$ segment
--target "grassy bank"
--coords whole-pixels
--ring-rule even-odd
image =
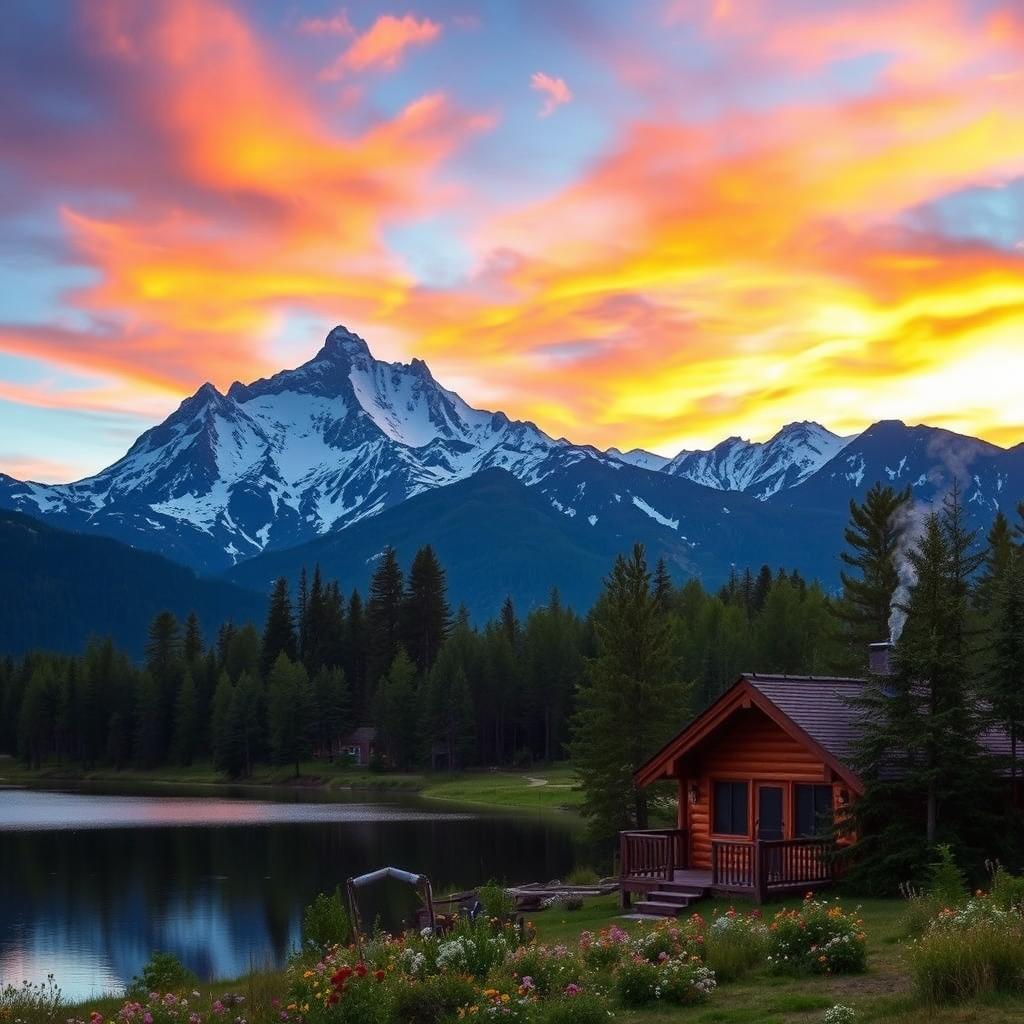
[[[789,977],[758,969],[746,977],[720,985],[709,1004],[692,1008],[666,1007],[615,1011],[615,1021],[633,1024],[818,1024],[825,1010],[839,1002],[855,1008],[858,1024],[922,1024],[991,1024],[1024,1018],[1024,997],[1003,997],[944,1007],[923,1006],[912,994],[900,921],[905,905],[895,900],[869,900],[862,903],[862,915],[868,938],[868,971],[862,975]],[[539,942],[575,944],[582,929],[595,931],[614,922],[630,928],[637,926],[621,920],[614,896],[590,900],[581,910],[571,912],[547,910],[533,917]],[[205,1001],[230,991],[244,996],[248,1024],[274,1024],[278,1015],[271,1001],[284,995],[286,982],[284,972],[256,972],[238,979],[197,986]],[[108,1019],[120,1007],[120,999],[91,1000],[78,1006],[61,1006],[58,1012],[24,1017],[25,1024],[63,1024],[68,1019],[88,1020],[89,1011],[98,1010]],[[728,908],[722,901],[706,901],[693,907],[710,920]],[[770,914],[782,906],[774,904],[764,909]]]
[[[53,764],[31,771],[11,758],[0,760],[0,783],[39,786],[86,782],[108,786],[203,787],[211,791],[233,792],[277,787],[298,788],[304,792],[329,794],[388,792],[416,795],[433,800],[514,810],[572,811],[578,807],[580,795],[575,789],[575,776],[570,766],[560,765],[517,771],[479,771],[450,774],[375,772],[362,768],[313,760],[301,765],[298,778],[293,767],[259,766],[244,780],[230,780],[208,763],[199,763],[186,767],[170,766],[149,770],[81,770],[72,766]]]

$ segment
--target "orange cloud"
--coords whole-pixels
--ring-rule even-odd
[[[545,95],[544,102],[538,116],[547,117],[559,106],[570,102],[573,98],[570,89],[561,77],[553,77],[538,71],[531,76],[531,88]]]
[[[423,46],[436,40],[441,34],[441,25],[427,18],[420,20],[409,13],[400,18],[390,15],[380,16],[366,32],[358,36],[347,49],[330,65],[321,72],[321,79],[332,82],[350,72],[359,72],[371,69],[393,71],[398,67],[406,50],[412,46]]]

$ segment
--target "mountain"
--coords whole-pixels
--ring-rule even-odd
[[[876,480],[901,488],[909,485],[914,502],[923,507],[936,506],[949,491],[955,478],[960,483],[963,501],[975,525],[985,530],[999,508],[1012,518],[1016,504],[1024,498],[1024,444],[1008,449],[975,438],[927,425],[909,426],[895,419],[877,422],[849,442],[844,448],[797,489],[776,496],[774,502],[804,509],[831,508],[847,504],[850,498],[860,498]]]
[[[93,477],[69,485],[26,484],[0,474],[0,505],[40,516],[60,526],[111,536],[165,554],[203,571],[217,571],[260,552],[292,546],[373,515],[421,491],[461,479],[490,466],[501,466],[528,480],[543,461],[568,443],[554,441],[531,423],[510,421],[503,413],[478,412],[436,382],[424,362],[388,363],[374,359],[363,339],[338,326],[310,362],[248,385],[235,382],[224,395],[207,382],[163,423],[143,433],[123,458]]]
[[[111,636],[119,646],[137,656],[141,656],[148,625],[157,613],[168,608],[182,619],[194,609],[209,640],[225,620],[262,622],[266,606],[264,597],[225,581],[198,578],[192,571],[159,556],[136,550],[114,540],[63,531],[16,512],[0,512],[0,652],[16,655],[35,648],[69,652],[80,651],[91,636]]]
[[[95,476],[71,484],[45,485],[0,476],[0,507],[24,512],[64,529],[118,539],[212,575],[237,568],[239,578],[265,587],[275,565],[291,576],[322,540],[338,565],[361,580],[369,557],[391,542],[438,544],[446,523],[462,524],[448,535],[449,572],[480,593],[470,600],[486,615],[498,589],[517,593],[510,575],[491,584],[473,582],[468,567],[515,565],[514,545],[531,551],[531,530],[547,544],[548,576],[529,580],[525,558],[520,598],[530,604],[552,583],[571,593],[591,594],[596,576],[588,567],[577,582],[563,549],[591,568],[640,540],[681,579],[696,575],[712,586],[728,577],[731,566],[786,565],[834,586],[850,497],[860,496],[875,480],[912,485],[916,502],[926,508],[946,494],[953,475],[961,479],[972,524],[986,530],[998,507],[1010,512],[1024,496],[1024,444],[1010,450],[936,428],[883,420],[854,437],[841,437],[813,422],[790,423],[765,443],[730,438],[708,451],[684,451],[671,460],[639,449],[604,451],[549,436],[532,423],[473,408],[437,382],[423,362],[389,363],[375,359],[363,339],[337,326],[311,361],[249,384],[235,383],[224,394],[206,383],[162,423],[143,433],[123,458]],[[506,500],[523,518],[514,527],[499,503]],[[353,555],[342,554],[355,537],[369,539]],[[476,478],[487,490],[489,506],[471,484]],[[491,470],[503,470],[501,485],[494,483]]]
[[[401,564],[407,567],[418,548],[430,542],[446,570],[452,600],[464,602],[477,622],[496,615],[505,597],[510,595],[520,613],[545,602],[553,585],[568,605],[584,612],[594,601],[615,556],[639,540],[646,545],[650,561],[665,557],[679,578],[693,574],[715,583],[725,581],[730,559],[743,564],[760,555],[759,546],[767,535],[755,525],[766,521],[777,532],[782,522],[747,495],[733,496],[732,509],[722,505],[722,495],[683,481],[640,470],[631,478],[594,460],[580,459],[564,474],[556,474],[529,488],[505,470],[488,469],[449,486],[415,496],[375,516],[296,548],[265,553],[227,570],[227,579],[265,592],[279,575],[295,581],[301,568],[319,564],[325,575],[366,592],[366,585],[385,547],[394,546]],[[809,545],[784,541],[783,560],[791,565]],[[679,519],[671,519],[658,509],[675,509]],[[794,531],[793,536],[806,538],[807,531]]]
[[[662,471],[719,490],[734,490],[747,492],[764,501],[780,491],[797,486],[815,473],[844,449],[854,438],[838,436],[816,422],[804,421],[786,425],[767,442],[751,442],[738,437],[730,437],[708,451],[683,451],[661,467]]]

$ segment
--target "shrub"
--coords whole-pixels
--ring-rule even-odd
[[[515,929],[509,925],[495,932],[487,921],[460,922],[436,944],[436,970],[466,974],[478,979],[484,979],[492,969],[504,963],[517,944],[515,940]]]
[[[728,912],[714,920],[707,931],[705,957],[708,966],[713,969],[718,981],[731,981],[739,978],[764,961],[768,950],[768,931],[759,911],[741,915],[731,908]]]
[[[607,1024],[610,1014],[608,1000],[597,992],[568,990],[560,996],[543,1005],[539,1018],[540,1024]]]
[[[589,931],[581,932],[579,939],[579,951],[585,965],[596,973],[600,974],[610,970],[621,961],[630,948],[630,935],[615,924],[606,929],[601,929],[596,935]]]
[[[839,903],[815,899],[808,893],[800,909],[778,911],[769,927],[767,961],[775,970],[796,973],[807,971],[824,974],[857,973],[866,968],[866,939],[862,921],[856,913],[844,911]]]
[[[332,894],[320,893],[304,911],[302,926],[302,935],[303,943],[324,950],[330,946],[347,944],[352,939],[350,919],[341,894],[339,885]]]
[[[517,949],[507,964],[522,985],[542,996],[562,991],[569,985],[582,985],[584,967],[576,953],[568,947],[560,944],[552,946],[532,944]]]
[[[968,890],[965,876],[957,864],[951,848],[947,843],[936,846],[937,858],[929,867],[927,894],[941,906],[955,907],[964,902],[968,894]]]
[[[478,896],[483,912],[488,918],[502,920],[507,919],[515,914],[515,897],[503,886],[492,879],[478,889]]]
[[[704,939],[705,921],[699,914],[694,913],[684,922],[666,919],[657,923],[649,930],[643,930],[639,932],[632,945],[634,952],[648,960],[657,963],[669,958],[684,956],[688,957],[695,956],[703,960],[705,937]]]
[[[633,956],[624,961],[615,972],[614,989],[616,997],[621,1004],[628,1008],[642,1007],[656,1001],[658,997],[657,991],[659,971],[657,965],[639,956]]]
[[[390,1014],[394,1024],[441,1024],[455,1016],[461,1008],[471,1005],[476,999],[479,991],[476,985],[466,977],[451,974],[433,975],[421,981],[405,980],[395,985],[392,993]]]
[[[584,866],[579,866],[574,868],[566,875],[564,880],[567,885],[576,886],[586,886],[595,884],[600,881],[600,876],[593,868]]]
[[[1013,910],[1019,913],[1024,912],[1024,876],[1015,876],[1000,865],[996,864],[992,873],[991,892],[991,899],[996,906],[1005,910]]]
[[[137,999],[146,997],[150,993],[179,993],[195,984],[196,976],[184,966],[174,954],[165,952],[154,952],[139,974],[132,978],[126,990],[128,995]]]
[[[910,947],[909,956],[915,988],[924,1001],[939,1003],[973,998],[991,992],[1012,992],[1024,989],[1024,921],[1017,912],[1000,909],[991,898],[976,897],[959,908],[945,908],[930,924],[921,938]]]

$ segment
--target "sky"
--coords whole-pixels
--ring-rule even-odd
[[[499,409],[578,442],[673,453],[737,435],[764,440],[788,421],[813,419],[845,435],[883,418],[932,423],[1008,445],[1024,441],[1024,8],[1023,0],[514,0],[389,3],[280,0],[5,0],[0,54],[0,472],[43,481],[68,481],[102,469],[207,379],[222,389],[310,359],[335,323],[360,333],[380,359],[425,358],[437,379],[480,408]]]

